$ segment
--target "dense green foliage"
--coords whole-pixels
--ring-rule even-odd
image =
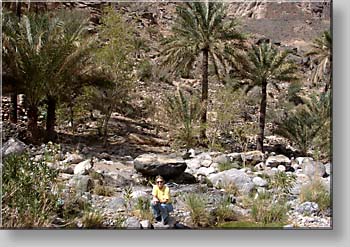
[[[307,100],[305,104],[297,108],[278,124],[278,127],[276,133],[284,137],[293,142],[305,156],[312,149],[318,151],[322,151],[324,157],[330,157],[331,151],[331,95],[329,92],[318,97],[314,96]]]
[[[58,172],[52,168],[48,167],[45,160],[34,161],[28,157],[30,156],[26,154],[21,156],[9,156],[4,159],[4,163],[2,167],[2,219],[4,227],[18,227],[22,228],[43,227],[49,227],[58,209],[58,200],[59,198],[57,192],[57,178]]]

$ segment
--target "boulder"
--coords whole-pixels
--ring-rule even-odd
[[[185,172],[180,175],[181,176],[176,177],[173,181],[176,183],[181,184],[193,184],[198,182],[195,176],[194,176],[190,173]]]
[[[326,165],[325,163],[325,170],[327,175],[331,175],[332,168],[332,164],[331,163],[327,163]]]
[[[74,174],[77,175],[87,175],[92,168],[93,164],[90,159],[83,161],[76,165],[74,169]]]
[[[155,176],[160,175],[167,179],[172,178],[178,177],[180,175],[186,170],[187,166],[185,161],[181,158],[172,158],[166,155],[160,155],[150,153],[152,154],[144,154],[137,157],[134,161],[134,166],[135,170],[139,172],[145,176]]]
[[[246,195],[250,193],[254,187],[254,184],[249,176],[242,171],[241,171],[234,168],[229,170],[228,170],[215,174],[211,174],[207,177],[212,183],[215,187],[221,187],[227,185],[232,184],[237,187],[238,191],[242,194]]]
[[[267,181],[264,179],[260,177],[254,177],[253,180],[252,180],[255,185],[260,187],[264,187],[268,185]]]
[[[277,169],[281,172],[285,172],[286,171],[286,167],[283,165],[278,165]]]
[[[195,159],[192,159],[186,160],[187,168],[187,170],[192,171],[194,171],[200,168],[201,166],[201,160],[199,159],[193,158]]]
[[[169,216],[168,223],[164,225],[162,222],[157,222],[154,224],[153,225],[154,229],[174,229],[176,224],[176,219],[173,217]]]
[[[66,155],[66,159],[63,161],[64,163],[77,164],[83,161],[84,160],[83,156],[79,155],[81,154],[73,153],[74,154],[67,153]]]
[[[289,158],[283,155],[277,155],[275,156],[271,156],[267,158],[266,162],[266,166],[269,167],[278,167],[279,165],[288,166],[290,165],[291,161]]]
[[[248,151],[250,152],[241,153],[241,158],[244,162],[245,159],[246,164],[249,165],[253,166],[263,161],[264,159],[264,154],[260,151]]]
[[[152,227],[152,225],[150,221],[148,220],[142,220],[141,222],[140,220],[141,228],[144,229],[151,229]]]
[[[222,163],[220,164],[232,162],[230,161],[230,157],[229,156],[225,154],[222,154],[218,156],[213,159],[213,162],[218,163]]]
[[[12,154],[22,154],[26,149],[26,145],[22,142],[16,139],[11,137],[8,141],[3,144],[2,149],[2,157],[4,158],[9,155]]]
[[[127,218],[123,224],[123,227],[127,229],[141,229],[141,224],[139,220],[135,217],[130,217],[128,218]]]
[[[80,175],[75,175],[70,179],[69,184],[70,186],[75,188],[77,192],[84,193],[82,192],[87,192],[91,191],[94,187],[94,181],[90,176]]]
[[[302,168],[303,173],[311,178],[311,179],[324,176],[326,172],[326,168],[325,167],[321,162],[317,162],[310,159],[304,159],[301,166]]]
[[[197,175],[201,175],[208,176],[210,174],[215,173],[215,168],[213,167],[202,167],[197,170]]]

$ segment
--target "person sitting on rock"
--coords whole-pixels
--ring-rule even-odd
[[[168,223],[169,212],[173,212],[173,207],[171,203],[170,192],[170,191],[169,187],[164,184],[165,182],[162,176],[157,176],[156,179],[156,185],[153,186],[153,190],[152,193],[153,199],[151,205],[153,212],[154,218],[155,216],[156,221],[160,222],[160,221],[164,224]]]

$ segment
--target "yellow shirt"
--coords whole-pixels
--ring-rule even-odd
[[[164,185],[162,189],[160,189],[156,184],[153,188],[152,195],[158,198],[160,200],[158,201],[164,202],[167,198],[167,203],[169,203],[171,202],[170,197],[170,191],[169,187],[168,187]]]

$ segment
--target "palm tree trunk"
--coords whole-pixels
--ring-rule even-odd
[[[265,123],[266,114],[267,96],[267,83],[268,82],[264,81],[262,83],[262,96],[261,101],[260,108],[259,125],[260,131],[257,142],[257,150],[259,150],[262,152],[264,151],[263,148],[264,135]]]
[[[38,124],[37,125],[38,117],[38,110],[37,106],[30,106],[32,105],[28,106],[28,113],[27,111],[28,119],[28,127],[29,137],[31,141],[31,142],[36,143],[38,142],[39,135]]]
[[[53,141],[55,138],[55,122],[56,118],[55,117],[55,113],[57,101],[54,97],[50,96],[48,96],[47,99],[47,109],[46,128],[46,141]]]
[[[202,93],[201,102],[203,106],[203,108],[201,116],[201,129],[200,136],[201,140],[205,140],[206,138],[206,130],[207,116],[208,96],[208,60],[209,52],[208,48],[204,48],[206,49],[203,49],[202,68]]]
[[[105,117],[103,127],[103,144],[105,148],[107,146],[108,132],[108,124],[111,114],[110,112],[110,114],[108,113]]]
[[[17,123],[18,117],[17,110],[18,106],[17,91],[15,87],[13,94],[12,92],[11,97],[11,104],[10,117],[10,121],[13,123]]]
[[[14,91],[12,95],[11,93],[11,99],[12,107],[10,113],[10,121],[13,123],[17,123],[18,119],[17,109],[18,107],[18,99],[17,97],[18,95],[16,82],[14,82]],[[21,20],[21,8],[22,4],[23,3],[19,2],[17,3],[16,4],[16,14],[19,20],[20,22]]]

